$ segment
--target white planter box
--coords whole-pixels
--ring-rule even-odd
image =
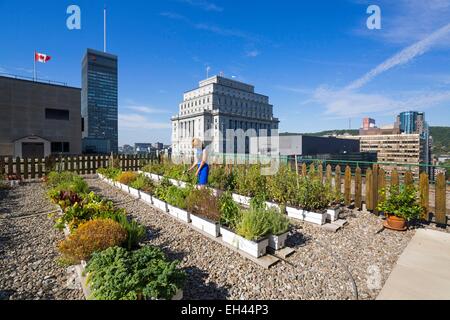
[[[126,185],[119,182],[116,182],[116,186],[122,190],[123,191],[129,193],[129,187]]]
[[[333,222],[339,219],[339,214],[341,210],[340,208],[335,208],[337,209],[328,209],[327,212],[327,217],[326,219],[332,222]]]
[[[179,186],[179,184],[178,180],[173,179],[169,179],[170,182],[175,186]]]
[[[202,231],[214,237],[219,237],[220,233],[220,227],[219,223],[212,221],[208,219],[197,216],[193,214],[190,215],[191,219],[192,225]]]
[[[269,244],[269,240],[268,238],[261,240],[258,242],[250,241],[238,235],[239,243],[239,250],[240,250],[256,258],[258,258],[265,255],[267,251],[267,248]]]
[[[149,204],[154,204],[152,203],[152,199],[151,195],[148,194],[141,191],[140,190],[140,195],[142,200],[145,202]]]
[[[178,219],[184,222],[189,223],[190,221],[190,214],[186,211],[182,209],[175,207],[171,205],[167,204],[168,212],[169,214]]]
[[[167,206],[166,202],[163,201],[156,198],[152,197],[152,201],[154,206],[159,209],[165,212],[167,212]]]
[[[287,232],[280,235],[270,235],[269,238],[269,247],[275,250],[279,250],[284,248],[285,247],[285,243],[287,239],[289,232]]]
[[[327,215],[325,214],[310,212],[302,209],[298,209],[290,207],[286,207],[287,213],[288,213],[288,217],[320,225],[324,225],[326,222]]]
[[[130,195],[138,199],[140,198],[140,191],[134,188],[130,187],[129,186],[129,191]]]
[[[179,186],[182,188],[186,188],[187,187],[187,183],[182,181],[179,181]]]
[[[280,206],[276,203],[268,202],[266,202],[266,205],[268,209],[272,209],[273,208],[279,210],[280,210]]]
[[[159,175],[158,175],[151,173],[150,176],[153,180],[157,181],[161,180]]]
[[[232,231],[227,228],[221,226],[220,229],[220,233],[224,242],[238,249],[239,247],[239,242],[238,235]]]
[[[248,197],[233,193],[232,196],[234,201],[236,201],[238,203],[248,206],[250,205],[251,198],[249,197]]]

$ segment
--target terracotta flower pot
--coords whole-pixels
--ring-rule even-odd
[[[393,215],[388,215],[384,226],[390,229],[400,231],[405,231],[407,228],[406,224],[406,220],[402,218],[397,217]]]

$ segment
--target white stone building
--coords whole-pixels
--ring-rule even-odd
[[[269,97],[255,93],[254,86],[220,76],[215,76],[199,82],[199,87],[184,93],[183,101],[179,106],[179,113],[172,118],[172,150],[174,155],[189,155],[192,151],[191,142],[194,137],[199,138],[209,145],[210,152],[221,153],[250,153],[250,136],[270,136],[273,130],[278,130],[279,119],[273,117],[273,107],[269,102]],[[237,144],[238,140],[243,142],[242,146]],[[230,136],[230,132],[234,132],[234,136]]]

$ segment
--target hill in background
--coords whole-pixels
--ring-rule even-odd
[[[437,156],[441,155],[450,154],[450,127],[430,127],[430,132],[433,138],[433,156]],[[346,134],[353,135],[358,135],[360,130],[328,130],[314,133],[303,133],[303,135],[317,136],[338,135],[342,135]]]

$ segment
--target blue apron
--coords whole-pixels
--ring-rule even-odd
[[[205,164],[201,170],[199,171],[198,178],[198,185],[203,186],[207,185],[208,181],[209,170],[209,166],[206,162]],[[203,156],[203,150],[199,149],[197,149],[198,167],[199,168],[200,168]]]

